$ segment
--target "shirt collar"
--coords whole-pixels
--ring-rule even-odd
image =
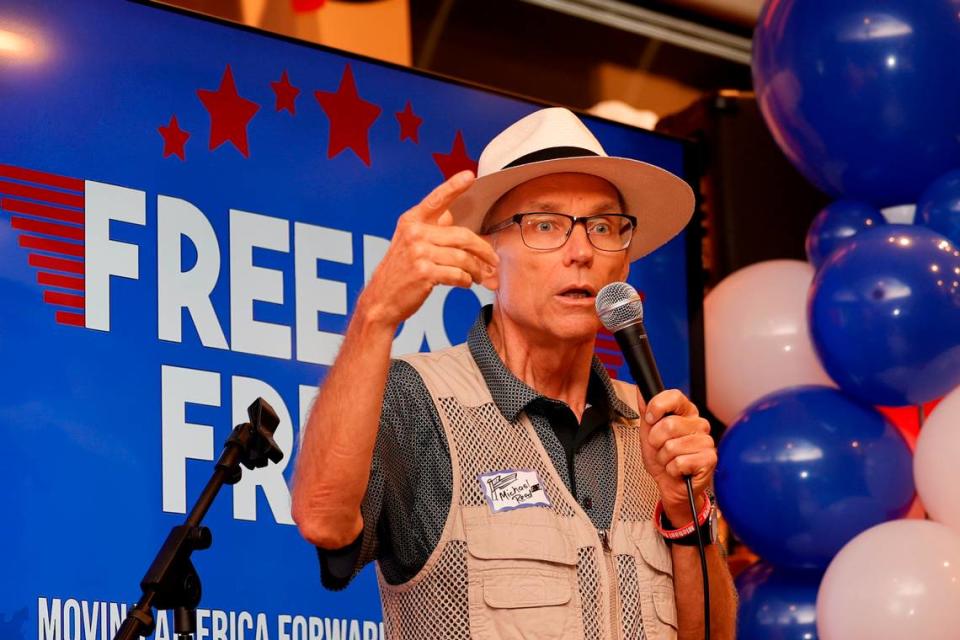
[[[545,397],[518,378],[508,369],[493,346],[486,328],[492,316],[492,305],[486,305],[480,312],[469,332],[467,341],[471,354],[482,374],[496,406],[509,421],[515,421],[520,413],[532,402]],[[633,409],[619,398],[615,391],[609,375],[598,358],[594,356],[591,364],[590,395],[595,384],[599,383],[612,413],[630,420],[636,420],[639,416]]]

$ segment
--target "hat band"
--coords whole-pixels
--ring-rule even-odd
[[[569,146],[556,146],[538,150],[522,156],[502,167],[502,169],[506,169],[531,163],[562,158],[567,158],[591,156],[599,156],[596,152],[584,148]]]

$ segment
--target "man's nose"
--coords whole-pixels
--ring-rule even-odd
[[[594,255],[594,248],[589,238],[584,224],[580,224],[579,221],[573,227],[565,247],[567,260],[571,263],[575,262],[584,263],[592,262]]]

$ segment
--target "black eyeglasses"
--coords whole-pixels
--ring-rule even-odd
[[[529,248],[541,250],[550,250],[562,247],[568,240],[575,224],[582,223],[591,244],[598,250],[612,252],[625,250],[630,244],[637,221],[636,217],[625,214],[600,214],[588,216],[573,216],[559,213],[543,212],[529,212],[516,214],[500,223],[481,232],[482,236],[499,232],[515,224],[520,226],[522,240]]]

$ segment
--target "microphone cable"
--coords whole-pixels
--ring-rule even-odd
[[[598,292],[595,303],[596,309],[604,327],[614,335],[637,385],[646,402],[665,389],[657,367],[643,323],[643,305],[638,293],[629,283],[615,282],[607,285]],[[704,619],[704,639],[710,640],[710,606],[708,569],[702,531],[699,521],[691,475],[684,475],[700,560],[703,585]]]

